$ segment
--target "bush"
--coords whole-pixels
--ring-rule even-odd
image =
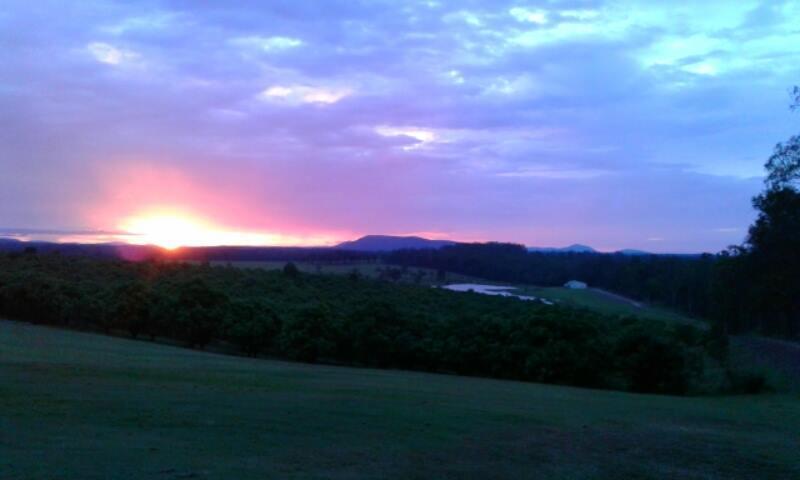
[[[641,393],[657,393],[686,394],[693,377],[699,374],[700,363],[691,358],[694,354],[687,345],[662,333],[636,326],[623,334],[618,341],[614,354],[620,365],[620,370],[629,390]]]
[[[771,390],[767,381],[766,377],[763,373],[750,371],[740,372],[735,372],[728,369],[728,385],[727,387],[728,393],[741,394],[757,394],[766,392]]]

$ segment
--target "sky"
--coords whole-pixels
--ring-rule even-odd
[[[100,1],[4,0],[0,6],[0,235],[68,241],[125,241],[162,244],[329,244],[367,234],[419,235],[467,241],[499,240],[546,247],[583,243],[601,250],[636,248],[656,252],[716,251],[742,241],[754,216],[750,198],[762,188],[763,164],[776,144],[798,131],[800,116],[790,113],[788,89],[800,81],[800,1],[416,1]]]

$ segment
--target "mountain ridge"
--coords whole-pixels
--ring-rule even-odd
[[[450,240],[433,240],[417,236],[368,235],[365,235],[355,240],[347,241],[337,244],[333,248],[345,250],[366,251],[372,252],[400,250],[403,249],[437,249],[446,246],[458,243]]]

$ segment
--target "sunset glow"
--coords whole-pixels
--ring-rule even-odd
[[[133,235],[133,242],[137,243],[157,245],[169,249],[174,249],[181,246],[191,246],[214,243],[214,239],[218,237],[218,233],[197,221],[190,218],[173,215],[156,215],[130,219],[121,225],[123,230]]]
[[[203,219],[188,214],[168,212],[166,213],[154,213],[131,217],[120,224],[124,239],[127,243],[146,245],[154,245],[170,250],[183,247],[218,246],[278,246],[283,245],[314,246],[329,245],[340,239],[323,235],[303,236],[287,235],[279,233],[243,231],[221,227]]]

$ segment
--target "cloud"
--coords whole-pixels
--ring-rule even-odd
[[[304,85],[293,85],[289,86],[275,85],[266,89],[259,94],[259,98],[264,101],[294,104],[302,103],[321,104],[333,104],[352,94],[351,89],[341,88],[313,87]]]
[[[534,10],[517,7],[509,9],[509,13],[517,20],[523,22],[528,22],[539,25],[543,25],[548,23],[547,13],[543,10]]]
[[[403,146],[403,149],[407,150],[417,148],[431,142],[437,141],[439,139],[436,133],[432,131],[413,127],[402,127],[378,126],[374,130],[381,135],[389,137],[402,137],[413,140],[413,144]]]
[[[124,50],[102,42],[92,42],[87,45],[86,48],[91,55],[99,62],[111,65],[119,65],[136,61],[141,57],[136,53],[128,50]]]
[[[259,36],[248,36],[246,37],[239,37],[232,40],[232,43],[249,47],[253,47],[268,52],[280,51],[292,49],[303,45],[303,41],[295,38],[280,36],[267,37]]]
[[[54,229],[17,228],[16,228],[0,227],[0,237],[17,237],[43,235],[52,236],[97,236],[99,235],[104,236],[123,235],[127,233],[122,231],[114,230],[109,231],[99,230],[72,230],[68,229],[64,230]]]
[[[649,237],[665,238],[658,246],[667,251],[723,248],[744,233],[753,216],[749,198],[759,190],[763,162],[775,144],[797,131],[797,119],[787,111],[786,88],[796,83],[800,48],[797,2],[614,2],[601,0],[529,3],[515,1],[305,2],[188,2],[173,0],[146,4],[90,0],[66,8],[62,2],[9,0],[0,21],[0,123],[0,225],[83,230],[114,230],[114,216],[151,196],[165,203],[197,202],[217,224],[234,215],[236,231],[273,231],[312,236],[315,231],[345,235],[372,232],[447,232],[455,237],[496,239],[545,244],[593,243],[597,247],[647,247]],[[148,164],[186,176],[199,188],[184,196],[156,196],[144,182],[129,190],[124,179],[109,180],[107,171]],[[225,191],[228,203],[202,191]],[[716,225],[741,232],[713,232]],[[169,193],[183,188],[159,183]],[[147,179],[175,177],[157,172]]]
[[[571,20],[583,21],[587,21],[595,19],[599,17],[601,13],[597,10],[591,9],[577,9],[573,10],[561,10],[559,13],[559,17]]]
[[[115,36],[120,36],[134,33],[158,31],[170,28],[175,28],[177,23],[181,21],[181,16],[173,13],[165,12],[154,12],[149,14],[131,16],[116,20],[106,25],[99,27],[99,30]]]
[[[524,178],[533,177],[551,179],[588,179],[597,177],[609,173],[607,171],[582,168],[583,169],[565,169],[548,166],[543,165],[510,172],[501,172],[496,174],[497,177]]]

